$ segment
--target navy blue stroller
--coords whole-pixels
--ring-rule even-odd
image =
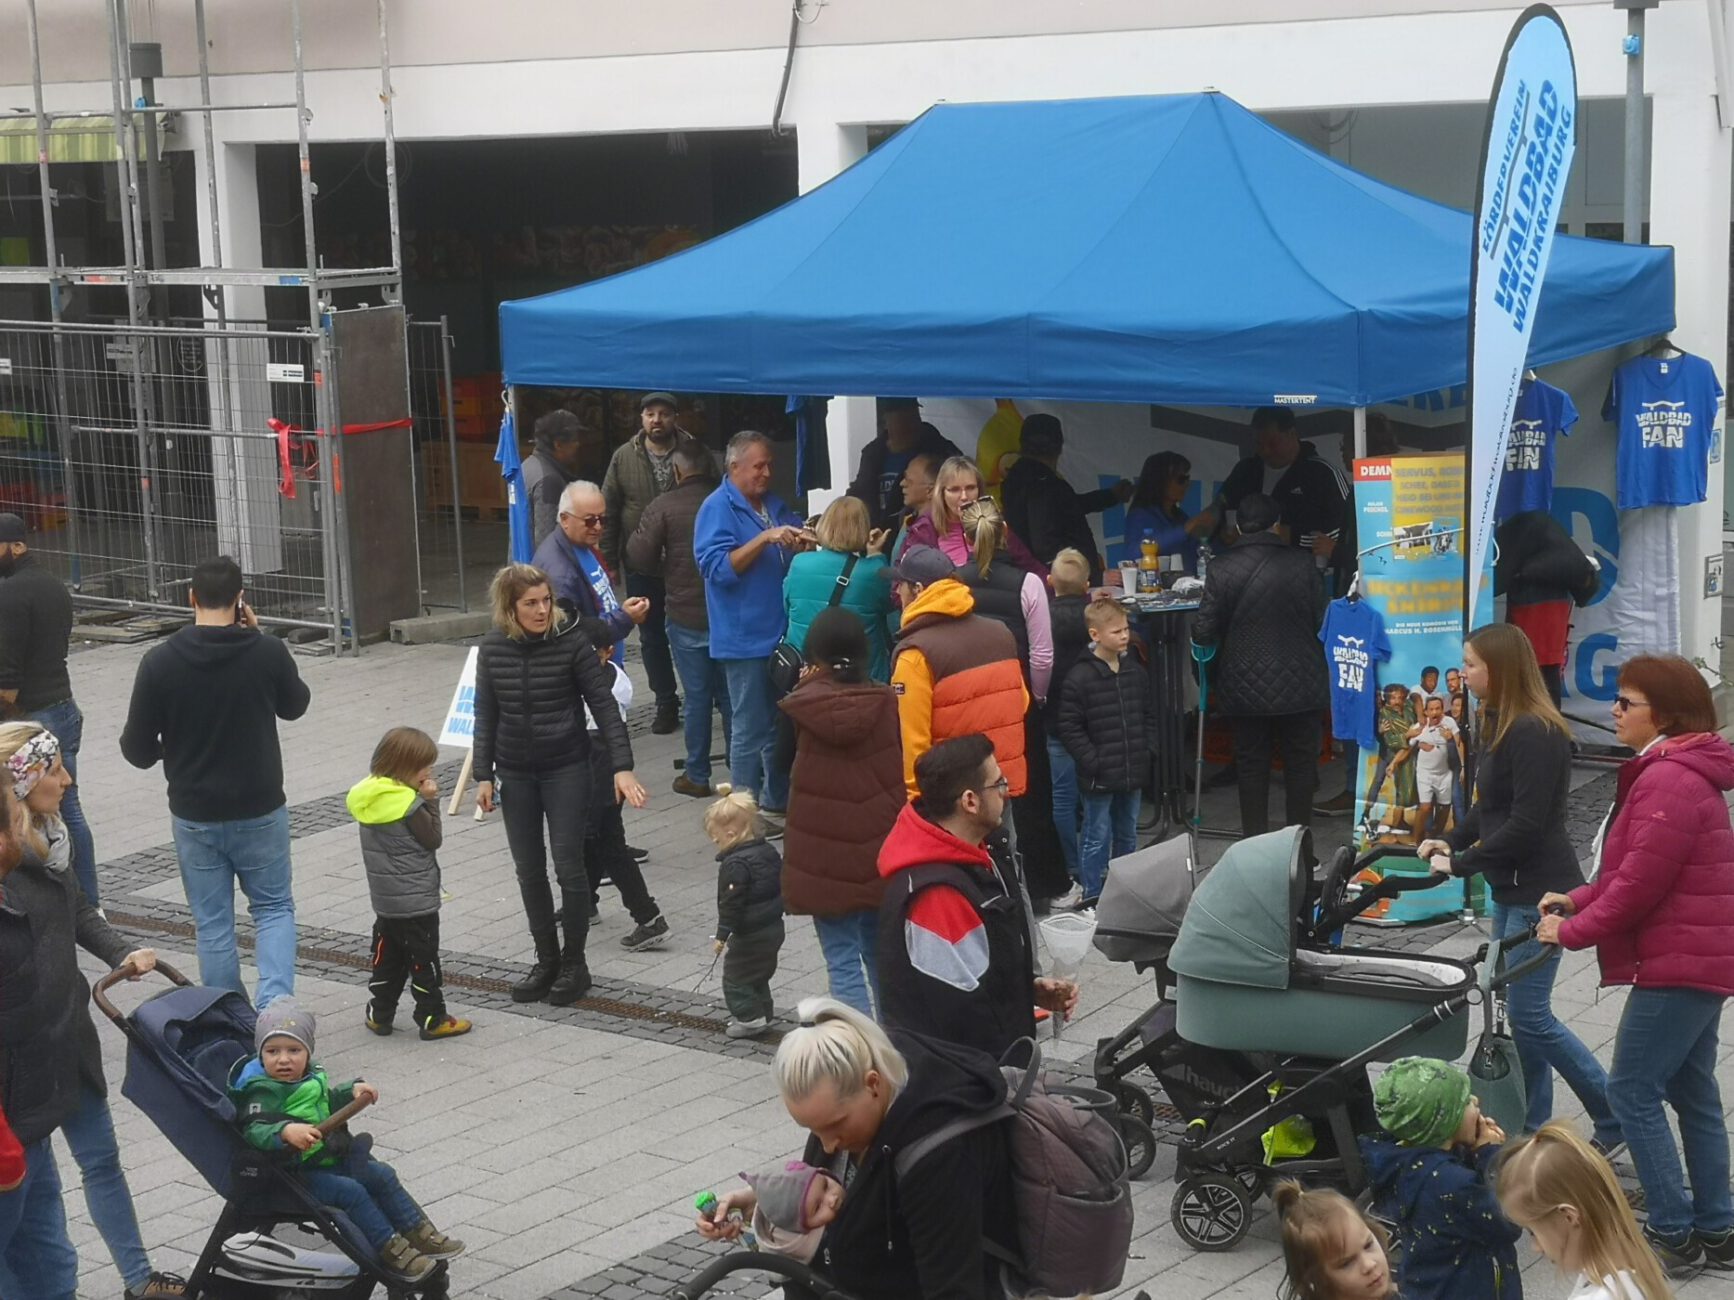
[[[230,991],[194,986],[170,965],[159,962],[155,970],[176,986],[142,1002],[130,1015],[115,1009],[107,991],[136,972],[126,965],[101,978],[93,989],[94,1004],[127,1036],[128,1052],[122,1094],[147,1115],[226,1203],[188,1280],[188,1300],[205,1300],[262,1294],[367,1300],[382,1286],[391,1300],[440,1300],[447,1295],[447,1264],[442,1261],[421,1281],[410,1283],[385,1268],[363,1235],[343,1213],[320,1204],[295,1175],[288,1160],[256,1150],[242,1139],[226,1084],[234,1065],[254,1052],[255,1012],[246,999]],[[334,1251],[309,1250],[272,1234],[286,1225],[323,1239]],[[319,1127],[329,1133],[343,1126],[362,1107],[352,1104]]]

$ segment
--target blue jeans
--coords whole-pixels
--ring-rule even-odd
[[[717,660],[724,672],[732,714],[729,762],[733,790],[752,793],[763,808],[786,809],[788,780],[787,773],[778,775],[774,761],[775,704],[768,672],[769,658]]]
[[[62,1187],[49,1138],[44,1138],[25,1148],[27,1168],[23,1183],[11,1193],[0,1194],[0,1295],[38,1300],[75,1300],[78,1275],[78,1256],[69,1238],[62,1200]]]
[[[1142,792],[1134,790],[1123,792],[1082,794],[1083,821],[1080,848],[1080,880],[1085,900],[1092,901],[1099,897],[1107,877],[1110,857],[1128,854],[1136,850],[1136,833]]]
[[[128,1290],[141,1290],[148,1282],[152,1269],[142,1241],[131,1195],[121,1165],[112,1117],[106,1100],[87,1086],[81,1090],[79,1107],[64,1123],[60,1131],[82,1175],[84,1195],[90,1217],[102,1237]]]
[[[82,809],[77,779],[77,758],[81,744],[83,717],[75,701],[69,699],[29,715],[29,719],[47,728],[59,741],[62,760],[74,782],[66,789],[59,812],[68,829],[71,839],[72,867],[81,890],[93,905],[100,905],[93,837]]]
[[[667,623],[667,634],[675,667],[686,696],[683,723],[686,751],[684,774],[690,780],[703,786],[711,783],[712,706],[721,711],[725,738],[732,730],[732,710],[728,685],[721,665],[709,657],[708,630],[689,629],[670,619]]]
[[[1716,1075],[1719,1018],[1725,1001],[1720,995],[1692,988],[1634,988],[1628,996],[1616,1039],[1608,1095],[1646,1195],[1650,1229],[1667,1243],[1680,1245],[1691,1231],[1717,1236],[1734,1227],[1734,1201],[1730,1192],[1730,1150]],[[1685,1179],[1663,1107],[1664,1100],[1676,1111],[1692,1191],[1688,1200]]]
[[[878,911],[867,909],[836,917],[814,917],[815,930],[827,965],[829,990],[831,996],[871,1017],[881,1000],[877,967]]]
[[[1050,764],[1050,779],[1054,821],[1067,873],[1075,880],[1080,879],[1079,794],[1075,761],[1062,742],[1052,735],[1045,737]]]
[[[295,912],[291,889],[291,861],[288,811],[285,806],[263,817],[221,822],[196,822],[170,817],[185,892],[194,918],[202,984],[227,989],[245,995],[235,937],[234,888],[238,880],[256,929],[256,961],[259,972],[257,1006],[263,1008],[276,998],[293,995],[296,948]]]
[[[301,1176],[309,1191],[324,1205],[343,1211],[377,1251],[385,1246],[393,1236],[414,1229],[425,1217],[420,1207],[404,1190],[391,1166],[367,1156],[350,1155],[332,1167],[301,1166]]]
[[[1527,1099],[1525,1131],[1535,1132],[1553,1116],[1553,1073],[1556,1069],[1582,1103],[1599,1140],[1612,1146],[1620,1140],[1620,1128],[1609,1103],[1607,1073],[1589,1049],[1552,1013],[1551,996],[1561,959],[1561,949],[1551,946],[1549,958],[1539,969],[1507,986],[1507,1013],[1521,1063]],[[1497,941],[1533,928],[1539,917],[1539,908],[1493,903],[1492,936]],[[1505,952],[1503,959],[1507,969],[1525,963],[1543,950],[1533,939]]]

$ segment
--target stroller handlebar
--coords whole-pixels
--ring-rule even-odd
[[[92,988],[92,998],[99,1010],[119,1026],[124,1020],[124,1014],[114,1007],[106,995],[109,989],[124,981],[141,979],[144,974],[127,961],[100,978]],[[154,971],[178,986],[189,987],[193,982],[180,973],[177,968],[159,959],[155,964]]]
[[[710,1291],[725,1277],[737,1272],[754,1271],[772,1274],[803,1287],[823,1300],[850,1300],[849,1296],[818,1275],[807,1265],[793,1258],[765,1252],[734,1251],[717,1258],[698,1273],[675,1287],[670,1294],[676,1300],[696,1300]]]

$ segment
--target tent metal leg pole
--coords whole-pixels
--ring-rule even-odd
[[[1367,412],[1365,407],[1356,407],[1353,411],[1353,448],[1355,460],[1365,458],[1367,454]]]
[[[1644,101],[1644,45],[1646,33],[1646,10],[1656,4],[1658,0],[1616,0],[1616,6],[1627,10],[1627,35],[1625,43],[1627,66],[1624,124],[1623,240],[1628,244],[1642,243],[1643,181],[1646,151]],[[1711,22],[1717,16],[1712,5]]]

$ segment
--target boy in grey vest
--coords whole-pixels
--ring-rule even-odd
[[[440,871],[436,855],[442,841],[438,788],[431,771],[439,753],[433,739],[415,728],[397,727],[388,731],[373,751],[369,776],[348,791],[347,806],[359,825],[363,858],[375,915],[369,1002],[364,1021],[374,1034],[390,1035],[405,981],[409,982],[421,1039],[430,1040],[466,1034],[472,1022],[447,1014],[439,954]]]

